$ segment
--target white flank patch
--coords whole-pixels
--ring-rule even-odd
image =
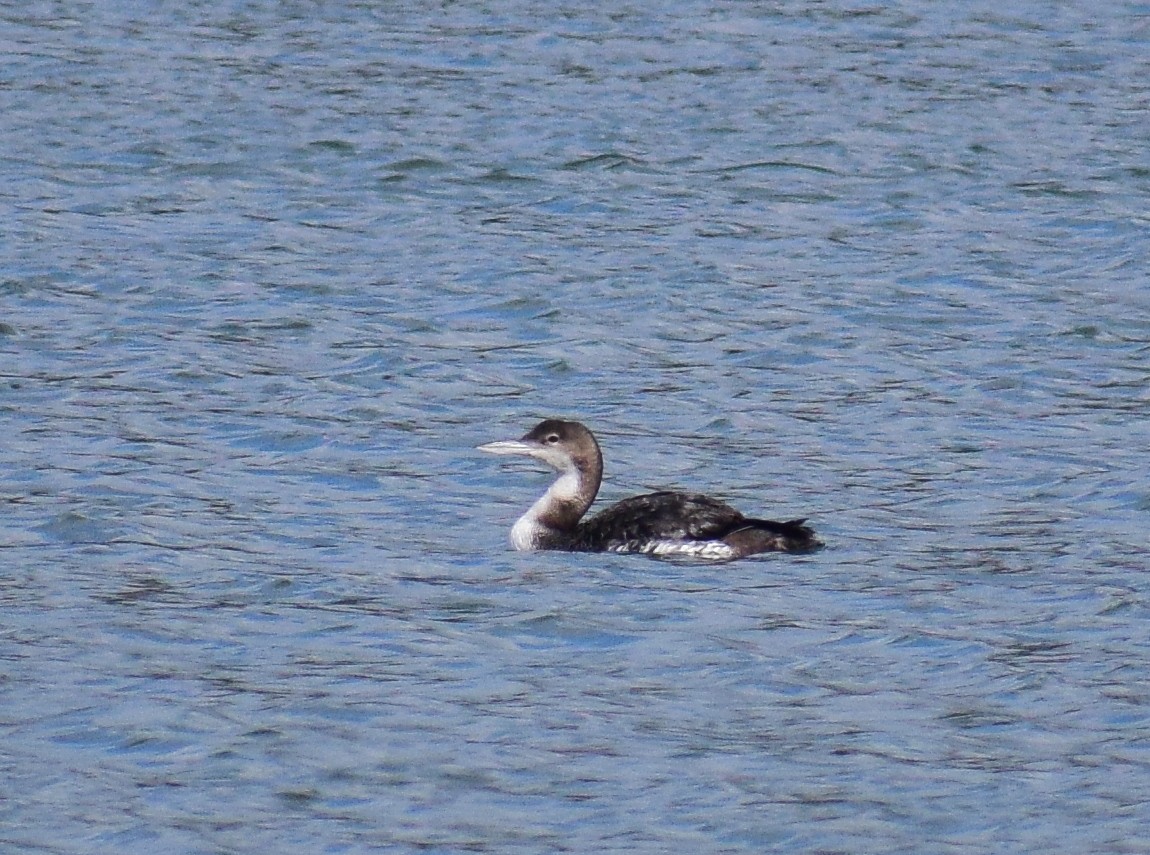
[[[735,558],[735,550],[726,543],[718,541],[655,540],[657,541],[624,543],[611,551],[623,553],[637,553],[664,556],[682,555],[706,559],[722,560]]]

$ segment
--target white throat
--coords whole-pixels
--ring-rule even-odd
[[[549,530],[540,520],[555,503],[578,500],[580,484],[578,471],[573,467],[564,471],[561,475],[535,503],[519,519],[511,529],[510,540],[513,547],[520,551],[529,551],[538,549],[544,537],[548,534]]]

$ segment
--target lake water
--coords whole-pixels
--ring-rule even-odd
[[[24,3],[1,11],[0,408],[0,850],[16,853],[853,853],[1144,853],[1150,850],[1150,427],[1150,5],[1144,3],[768,3],[534,4],[513,3]],[[708,491],[760,516],[807,517],[829,545],[820,553],[708,565],[621,556],[512,553],[507,529],[549,481],[536,467],[473,451],[554,415],[586,420],[607,451],[606,500],[665,485]]]

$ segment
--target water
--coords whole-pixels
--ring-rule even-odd
[[[547,4],[39,4],[3,11],[0,405],[4,419],[0,601],[0,849],[24,853],[666,852],[1144,852],[1150,849],[1150,636],[1147,591],[1150,176],[1146,4],[650,4],[596,8]],[[827,550],[710,566],[618,556],[514,555],[506,530],[547,481],[529,465],[477,455],[475,444],[519,435],[545,415],[578,416],[596,428],[608,454],[607,500],[659,485],[708,489],[757,514],[811,517]]]

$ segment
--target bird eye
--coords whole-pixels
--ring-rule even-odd
[[[554,444],[559,442],[559,436],[556,434],[551,434],[547,436],[546,441],[549,444]]]

